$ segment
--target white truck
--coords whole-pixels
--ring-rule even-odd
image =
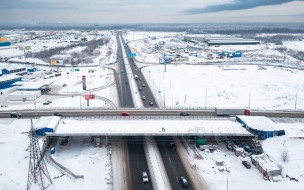
[[[239,115],[250,115],[250,111],[248,109],[242,108],[232,108],[216,107],[215,110],[217,116],[224,116]]]

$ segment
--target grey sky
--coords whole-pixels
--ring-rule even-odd
[[[193,22],[197,23],[202,22],[295,22],[304,22],[304,0],[202,0],[154,0],[149,2],[137,0],[63,0],[6,0],[1,2],[0,11],[0,20],[8,22],[86,22],[111,23],[132,23],[143,22],[147,23],[152,22],[160,23],[167,22]]]

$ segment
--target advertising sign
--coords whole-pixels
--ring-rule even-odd
[[[95,94],[86,94],[85,96],[85,100],[90,100],[95,99]]]
[[[62,66],[63,64],[63,60],[51,60],[50,63],[51,66]]]
[[[0,41],[3,42],[7,42],[8,41],[6,37],[2,37],[1,39],[0,37]]]
[[[86,90],[86,76],[84,74],[82,77],[83,90]]]
[[[136,53],[130,53],[129,52],[128,57],[135,57],[136,55]]]

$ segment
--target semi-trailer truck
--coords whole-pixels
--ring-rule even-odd
[[[241,108],[228,108],[220,107],[216,107],[215,109],[216,115],[220,116],[224,116],[239,115],[248,115],[248,116],[250,115],[250,111],[249,109]]]

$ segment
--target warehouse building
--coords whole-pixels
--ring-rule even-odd
[[[41,91],[16,91],[10,94],[9,95],[9,101],[22,101],[24,102],[29,101],[33,101],[40,97],[41,95]]]
[[[10,74],[14,73],[14,74],[18,73],[27,72],[27,69],[24,67],[7,67],[0,69],[2,70],[2,74],[4,75],[6,74]]]
[[[12,84],[18,81],[21,81],[21,77],[16,75],[3,75],[3,77],[1,73],[0,78],[0,89],[5,89],[13,86],[12,85]]]
[[[258,41],[252,40],[248,40],[245,39],[241,40],[210,40],[205,42],[209,45],[207,46],[211,46],[228,45],[256,45],[261,43]]]

